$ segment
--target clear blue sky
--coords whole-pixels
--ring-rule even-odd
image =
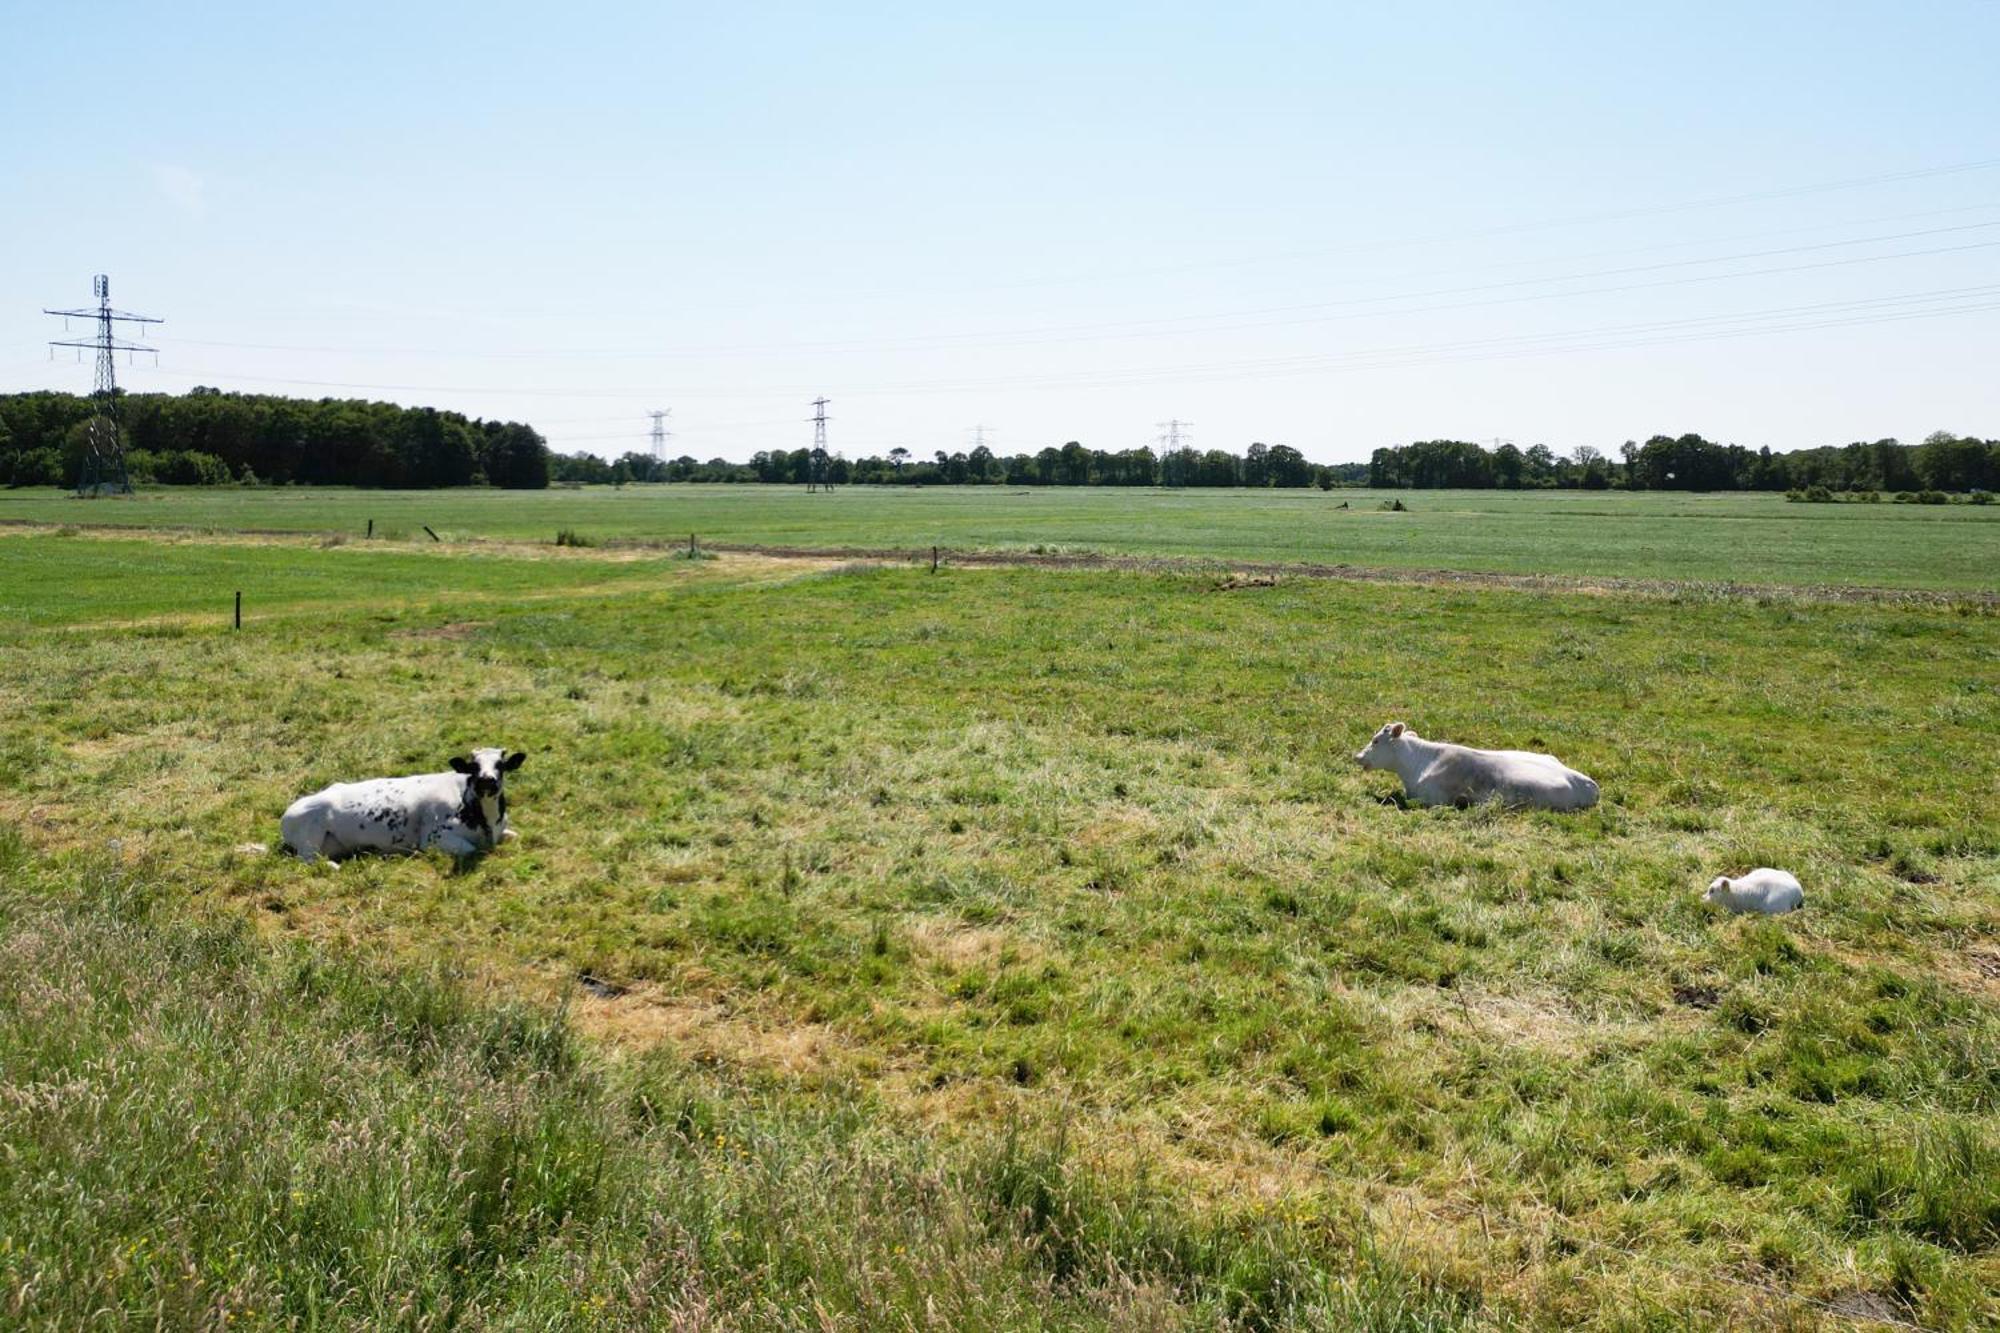
[[[89,365],[47,361],[45,305],[87,305],[92,273],[109,272],[115,305],[161,316],[159,366],[120,370],[133,389],[223,388],[383,398],[532,421],[561,449],[644,448],[647,408],[672,407],[675,453],[729,457],[810,443],[809,399],[832,397],[831,443],[845,453],[966,448],[978,423],[1004,453],[1076,439],[1104,449],[1154,443],[1158,421],[1187,418],[1201,447],[1288,442],[1318,460],[1359,459],[1380,444],[1441,436],[1604,448],[1664,430],[1783,449],[1940,429],[2000,436],[2000,4],[1264,5],[717,6],[572,4],[68,5],[6,2],[0,104],[0,388],[89,388]]]

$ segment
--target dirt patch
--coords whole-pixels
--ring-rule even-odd
[[[1907,1314],[1903,1307],[1886,1295],[1861,1289],[1854,1289],[1836,1295],[1825,1302],[1824,1308],[1830,1313],[1850,1319],[1901,1324],[1907,1320]]]
[[[1672,990],[1674,1002],[1678,1005],[1699,1010],[1707,1010],[1715,1008],[1721,999],[1719,989],[1711,986],[1695,984],[1676,984]]]
[[[1213,588],[1217,591],[1233,591],[1256,588],[1269,588],[1278,586],[1280,581],[1276,575],[1255,576],[1233,573],[1214,583]]]

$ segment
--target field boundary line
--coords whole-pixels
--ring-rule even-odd
[[[1799,604],[1881,604],[2000,612],[2000,590],[1895,588],[1866,585],[1741,583],[1727,580],[1669,580],[1610,575],[1539,574],[1415,567],[1405,568],[1302,561],[1239,560],[1223,556],[1153,555],[1096,551],[1040,551],[1002,548],[938,548],[943,564],[970,567],[1012,567],[1167,574],[1237,573],[1263,577],[1632,597],[1661,600],[1766,601]],[[247,537],[312,542],[349,534],[340,529],[227,528],[194,524],[94,524],[0,517],[0,531],[74,531],[110,537],[155,533],[214,538]],[[705,550],[780,559],[854,561],[900,564],[929,563],[932,548],[749,543],[704,539]],[[602,551],[675,550],[685,545],[679,537],[630,537],[601,538],[594,548]],[[540,546],[533,539],[458,535],[446,546]],[[403,542],[355,545],[357,550],[400,549]]]
[[[1564,575],[1231,559],[1223,556],[1160,556],[1089,551],[1043,552],[1000,549],[956,549],[939,546],[940,559],[947,565],[1181,574],[1236,573],[1264,577],[1432,586],[1456,586],[1550,592],[1714,600],[1768,600],[1807,603],[1884,603],[1950,608],[1964,606],[2000,610],[2000,591],[1884,588],[1864,585],[1753,584],[1722,581],[1640,579],[1627,576]],[[929,564],[931,547],[875,548],[737,543],[710,540],[705,545],[712,551],[760,555],[780,559],[826,559]],[[613,538],[603,544],[614,547],[622,540]]]

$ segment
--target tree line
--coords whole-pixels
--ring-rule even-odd
[[[1626,441],[1616,460],[1587,445],[1561,457],[1540,444],[1523,451],[1509,442],[1490,450],[1469,441],[1433,440],[1375,450],[1367,467],[1367,484],[1376,488],[1556,488],[1715,491],[1988,491],[2000,489],[2000,441],[1936,432],[1915,446],[1888,439],[1780,453],[1709,441],[1697,434],[1653,436],[1644,443]]]
[[[480,485],[522,489],[548,486],[552,457],[542,436],[525,423],[476,420],[455,412],[367,401],[240,394],[200,386],[183,395],[119,393],[116,408],[132,481],[173,484],[290,483],[409,488]],[[38,391],[0,396],[0,485],[76,485],[86,452],[94,399],[67,393]]]
[[[1001,455],[983,446],[959,452],[937,451],[927,460],[902,447],[852,460],[830,454],[815,459],[813,450],[759,451],[745,464],[716,459],[704,463],[688,456],[662,461],[633,451],[610,463],[593,455],[557,456],[554,466],[557,481],[585,483],[662,482],[736,482],[916,485],[1283,487],[1297,488],[1359,485],[1367,479],[1366,464],[1315,464],[1290,446],[1253,443],[1241,456],[1222,450],[1197,451],[1189,447],[1160,454],[1147,447],[1118,451],[1095,450],[1073,441],[1032,454]]]
[[[1548,448],[1434,439],[1376,449],[1368,463],[1317,464],[1290,446],[1253,443],[1240,455],[1226,450],[1097,450],[1076,442],[1005,456],[985,447],[921,457],[902,447],[852,460],[807,449],[759,451],[745,463],[628,453],[610,462],[591,454],[555,455],[531,426],[390,403],[230,393],[200,386],[183,395],[119,394],[118,413],[133,481],[173,484],[290,483],[412,488],[464,485],[535,488],[561,483],[734,482],[914,485],[1102,486],[1459,488],[1951,492],[2000,490],[2000,441],[1937,432],[1914,446],[1889,439],[1781,453],[1710,441],[1695,433],[1625,442],[1614,455],[1587,445],[1560,456]],[[39,391],[0,396],[0,485],[74,485],[80,475],[95,400],[74,394]]]
[[[1733,490],[1804,491],[2000,491],[2000,442],[1938,432],[1915,446],[1889,439],[1781,453],[1716,443],[1694,434],[1626,442],[1615,456],[1587,445],[1561,456],[1540,443],[1524,450],[1508,442],[1490,449],[1472,441],[1432,440],[1376,449],[1369,463],[1316,464],[1289,446],[1254,443],[1241,455],[1218,449],[1101,451],[1074,441],[1031,454],[999,455],[984,447],[920,458],[903,447],[853,460],[806,450],[758,452],[746,463],[686,456],[662,461],[633,451],[611,462],[589,454],[555,457],[557,481],[605,484],[632,482],[731,482],[934,485],[991,484],[1018,486],[1162,486],[1288,488],[1359,486],[1378,488]]]

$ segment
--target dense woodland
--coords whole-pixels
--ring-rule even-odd
[[[1888,439],[1783,453],[1719,444],[1694,434],[1626,442],[1613,454],[1586,445],[1562,456],[1545,447],[1433,440],[1376,449],[1369,463],[1316,464],[1290,446],[1253,443],[1240,455],[1224,450],[1096,450],[1076,442],[1005,456],[984,447],[921,458],[903,447],[853,460],[806,450],[758,452],[746,463],[685,457],[662,461],[634,451],[612,462],[590,454],[552,455],[542,437],[526,424],[470,419],[457,413],[354,400],[308,400],[197,388],[184,395],[120,394],[119,415],[134,481],[166,484],[293,483],[408,488],[469,485],[538,489],[551,483],[734,482],[928,485],[1310,487],[1700,490],[1765,490],[1829,495],[1844,492],[1988,492],[2000,489],[2000,442],[1938,432],[1915,446]],[[89,398],[62,392],[0,394],[0,485],[71,485],[78,479],[93,406]]]
[[[550,482],[550,454],[542,437],[526,424],[469,419],[458,413],[354,400],[308,400],[197,388],[184,395],[119,394],[117,410],[133,481],[171,484],[298,483],[391,487],[487,486],[540,489]],[[66,393],[34,392],[0,396],[0,485],[74,485],[79,475],[94,407],[91,398]]]

